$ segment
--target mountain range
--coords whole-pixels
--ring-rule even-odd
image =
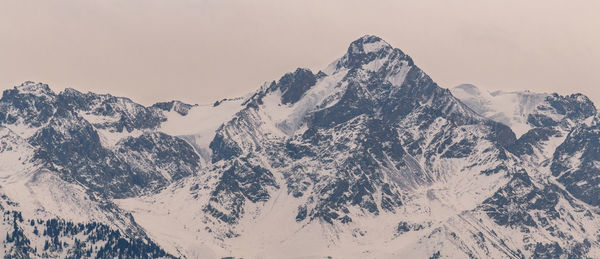
[[[528,92],[488,92],[467,84],[444,89],[417,66],[411,57],[378,37],[367,35],[352,42],[344,55],[319,72],[301,67],[245,96],[223,99],[207,105],[194,105],[173,101],[144,106],[128,98],[107,94],[85,93],[69,88],[57,93],[44,83],[27,82],[3,92],[0,104],[0,239],[5,258],[475,258],[600,258],[600,118],[592,100],[581,94],[564,95]]]

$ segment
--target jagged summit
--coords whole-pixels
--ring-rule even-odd
[[[15,90],[16,89],[24,91],[33,91],[38,90],[49,91],[50,89],[48,85],[40,82],[26,81],[24,82],[18,86],[15,86]]]
[[[71,96],[86,97],[90,98],[99,97],[107,99],[110,98],[120,98],[130,100],[128,97],[117,97],[112,95],[108,93],[95,93],[90,91],[84,92],[78,90],[74,88],[68,87],[66,88],[58,94],[64,96]]]
[[[379,37],[372,35],[365,35],[354,41],[350,45],[347,52],[355,54],[360,53],[366,53],[377,52],[386,49],[391,49],[392,47],[391,45]]]
[[[293,103],[297,102],[308,89],[312,86],[316,84],[317,79],[316,75],[313,74],[311,70],[303,68],[298,68],[295,72],[286,74],[281,78],[277,84],[272,84],[273,90],[277,89],[282,92],[282,103],[284,104]]]
[[[403,91],[390,89],[389,86],[398,87],[405,86],[416,89],[412,92],[433,91],[443,95],[446,90],[440,88],[421,69],[414,65],[412,58],[377,36],[366,35],[350,43],[346,53],[323,70],[315,74],[308,68],[299,68],[293,72],[287,73],[278,80],[265,85],[244,103],[256,106],[257,102],[261,103],[263,98],[270,93],[280,92],[282,104],[287,105],[295,104],[306,96],[310,95],[302,106],[308,108],[324,100],[333,101],[341,96],[333,97],[337,94],[341,94],[347,86],[335,85],[331,84],[334,77],[346,76],[348,81],[354,81],[368,85],[368,88],[378,88],[377,92],[387,92],[389,96],[381,93],[380,99],[392,98],[394,94],[399,94]],[[350,88],[356,87],[351,84]]]
[[[39,96],[50,96],[55,95],[55,94],[50,88],[47,84],[36,82],[31,81],[27,81],[15,87],[14,86],[14,90],[18,91],[18,93],[23,94],[31,94]]]
[[[96,93],[89,91],[85,93],[74,88],[68,87],[58,93],[58,94],[51,89],[49,85],[41,82],[26,81],[21,84],[10,89],[4,91],[5,98],[10,98],[10,96],[31,94],[40,97],[44,96],[53,98],[57,96],[63,98],[62,101],[66,101],[72,98],[79,98],[87,101],[98,100],[106,101],[111,99],[119,102],[130,103],[134,103],[134,101],[127,97],[114,96],[108,93],[103,94],[101,93]],[[174,109],[175,110],[182,115],[186,115],[190,108],[198,105],[194,103],[194,105],[185,103],[178,100],[173,100],[168,102],[158,102],[151,106],[157,108],[167,111]]]
[[[371,65],[375,67],[389,63],[404,61],[409,65],[413,65],[412,59],[407,55],[403,53],[400,49],[394,48],[388,43],[382,39],[376,36],[366,35],[352,42],[344,56],[339,60],[334,63],[336,68],[344,67],[350,69],[355,69],[360,68],[374,61],[380,60]]]

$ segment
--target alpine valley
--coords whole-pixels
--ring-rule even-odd
[[[438,86],[408,55],[375,36],[364,36],[351,43],[346,53],[320,72],[299,68],[245,96],[220,100],[208,105],[190,105],[178,101],[162,102],[146,107],[126,98],[67,89],[58,93],[42,83],[27,82],[3,92],[0,105],[0,254],[8,258],[416,258],[600,258],[600,118],[593,103],[584,94],[560,95],[528,92],[486,92],[472,85],[460,85],[451,90]]]

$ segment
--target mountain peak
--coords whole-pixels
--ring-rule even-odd
[[[317,76],[309,69],[303,68],[298,68],[295,72],[286,74],[276,83],[271,86],[271,90],[279,89],[282,94],[282,104],[291,104],[299,101],[303,94],[316,84],[317,80]]]
[[[36,82],[38,83],[31,81],[26,81],[20,85],[13,88],[18,91],[20,92],[18,93],[27,94],[31,94],[39,96],[42,95],[54,95],[54,93],[49,87],[47,84]]]
[[[369,53],[378,52],[383,49],[392,49],[391,45],[389,44],[379,37],[371,35],[365,35],[354,41],[349,45],[348,53]]]
[[[388,43],[379,37],[370,35],[365,35],[354,41],[350,44],[346,53],[343,57],[335,62],[335,67],[328,67],[326,73],[331,71],[332,69],[336,69],[343,67],[350,69],[355,68],[359,68],[376,60],[381,60],[380,64],[386,63],[385,60],[396,60],[398,61],[403,60],[407,61],[409,65],[413,64],[412,59],[407,55],[403,53],[400,49],[394,48]]]

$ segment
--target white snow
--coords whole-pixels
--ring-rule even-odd
[[[36,133],[39,128],[33,127],[28,126],[28,125],[18,122],[14,124],[4,125],[4,127],[5,127],[16,133],[24,138],[28,138],[32,136]]]
[[[47,84],[31,82],[32,81],[27,81],[20,85],[15,87],[20,93],[25,94],[30,94],[34,95],[38,97],[48,97],[50,98],[49,94],[51,93]]]
[[[419,258],[426,258],[444,247],[447,256],[464,257],[462,248],[454,245],[438,246],[437,240],[429,242],[427,236],[435,236],[437,229],[445,229],[447,234],[466,229],[468,219],[464,219],[459,216],[477,208],[481,202],[509,180],[506,176],[511,172],[502,171],[490,176],[485,175],[480,172],[497,166],[493,153],[488,151],[494,145],[483,140],[474,147],[473,156],[459,159],[445,159],[437,156],[428,167],[422,157],[416,158],[417,165],[428,169],[426,173],[436,183],[429,185],[415,182],[414,187],[405,193],[404,205],[395,213],[382,212],[378,217],[351,207],[352,224],[331,224],[317,220],[308,223],[295,221],[298,206],[306,203],[307,196],[299,199],[291,196],[288,192],[283,174],[296,164],[310,167],[318,165],[318,161],[303,159],[278,169],[269,168],[277,178],[280,189],[270,192],[272,198],[264,203],[246,203],[240,224],[224,225],[208,217],[202,210],[207,203],[217,177],[207,166],[198,178],[191,178],[175,184],[156,195],[140,198],[117,200],[120,207],[132,212],[137,222],[144,226],[151,237],[174,253],[191,256],[206,255],[217,258],[227,256],[250,258],[321,258],[327,256],[338,258],[397,258],[409,254]],[[311,112],[335,104],[346,85],[342,81],[348,71],[342,68],[321,79],[297,102],[291,105],[281,104],[281,92],[273,92],[266,95],[258,110],[245,112],[243,120],[228,124],[224,134],[230,134],[246,153],[258,142],[274,139],[283,140],[306,129],[304,118]],[[472,132],[479,132],[475,125],[462,127],[449,132],[447,121],[441,118],[425,132],[413,122],[416,118],[408,117],[405,125],[416,125],[403,130],[425,137],[424,148],[431,150],[436,133],[443,132],[452,135],[455,141],[477,137]],[[387,79],[396,86],[402,85],[407,72],[410,68],[407,63],[402,63]],[[399,235],[394,231],[400,221],[424,225],[424,229]],[[357,137],[332,130],[332,142],[337,143]],[[335,169],[318,168],[319,176],[335,175]],[[240,236],[220,240],[228,228]],[[237,128],[250,122],[257,131],[247,132],[246,128]],[[197,193],[188,191],[195,183],[202,187]],[[341,151],[335,160],[343,160],[348,154]],[[439,242],[448,242],[448,236],[442,236]],[[261,157],[264,163],[268,167],[267,158]],[[464,235],[464,239],[472,239],[471,235]],[[179,135],[191,133],[180,131]],[[172,127],[182,127],[173,123]]]
[[[209,145],[215,135],[216,130],[224,123],[228,121],[239,111],[243,108],[242,104],[247,98],[243,97],[241,98],[229,99],[222,102],[216,107],[212,104],[200,105],[192,107],[189,111],[187,115],[183,116],[175,111],[166,112],[167,121],[161,124],[159,130],[167,134],[175,136],[185,136],[185,139],[197,148],[199,152],[206,159],[206,155],[210,154],[209,149]]]
[[[363,70],[372,72],[376,72],[383,67],[386,61],[386,59],[384,58],[377,58],[379,59],[374,59],[374,60],[368,63],[363,65],[362,68]]]
[[[430,157],[420,154],[406,156],[407,167],[419,173],[411,179],[396,168],[381,167],[384,177],[392,183],[405,184],[401,189],[403,205],[394,212],[381,211],[377,216],[356,207],[349,207],[352,222],[331,224],[318,220],[296,222],[299,205],[315,206],[314,199],[318,199],[318,192],[310,189],[300,198],[293,197],[287,188],[286,177],[294,166],[317,172],[319,179],[310,188],[336,176],[335,162],[347,160],[350,152],[339,152],[332,155],[331,164],[307,157],[271,167],[269,157],[262,153],[271,144],[293,139],[307,129],[305,120],[310,113],[332,106],[338,101],[347,85],[344,80],[349,70],[338,66],[339,60],[324,69],[327,76],[321,78],[295,104],[281,104],[281,92],[269,92],[257,109],[244,109],[243,103],[248,97],[225,100],[215,107],[211,104],[192,107],[185,117],[174,111],[164,113],[167,119],[158,130],[184,139],[192,144],[207,162],[210,155],[209,144],[220,127],[229,138],[237,142],[245,153],[255,151],[253,159],[272,172],[279,187],[269,189],[270,199],[265,202],[246,202],[243,216],[238,224],[229,225],[214,219],[203,210],[226,162],[207,163],[197,175],[179,180],[159,192],[140,197],[114,200],[121,209],[130,212],[151,238],[174,255],[190,258],[218,258],[229,256],[248,258],[322,258],[328,256],[336,258],[427,258],[437,251],[442,251],[442,256],[457,258],[467,257],[464,251],[472,251],[474,257],[505,258],[512,248],[522,248],[530,244],[528,240],[561,241],[540,227],[525,236],[519,229],[501,227],[480,210],[481,203],[509,181],[511,175],[522,166],[528,170],[535,182],[553,181],[548,162],[557,146],[561,144],[568,132],[564,131],[540,145],[533,156],[520,160],[509,154],[506,160],[498,161],[496,145],[486,140],[486,127],[479,125],[451,126],[449,121],[440,117],[426,128],[420,128],[418,113],[409,114],[399,125],[397,131],[401,136],[401,142],[423,138],[415,144],[422,150],[440,150]],[[115,216],[93,201],[82,185],[61,180],[56,173],[30,162],[34,149],[24,140],[38,130],[17,122],[0,130],[0,194],[5,194],[21,204],[18,209],[36,217],[60,217],[78,222],[93,220],[123,226],[124,222],[115,222]],[[485,92],[471,85],[461,85],[452,90],[453,94],[481,115],[508,125],[520,136],[530,129],[526,119],[549,95],[526,92]],[[571,203],[561,199],[556,210],[573,217],[551,223],[575,240],[596,239],[600,219],[584,217],[584,211],[595,209],[579,203],[576,210]],[[385,79],[395,87],[402,86],[411,67],[406,60],[388,64],[385,56],[364,65],[356,75],[361,76],[386,68],[390,69]],[[365,117],[358,116],[340,128],[330,129],[331,145],[348,142],[347,150],[355,150]],[[110,148],[124,138],[145,133],[138,130],[120,133],[104,129],[98,129],[103,146]],[[462,158],[447,158],[440,155],[460,140],[477,141],[471,148],[471,154]],[[79,114],[94,125],[115,121],[119,118]],[[400,233],[395,230],[399,222],[421,225],[423,229]],[[370,53],[389,46],[383,40],[363,45],[365,52]],[[125,99],[120,99],[120,107],[133,114],[140,107]],[[464,106],[448,103],[446,112],[460,112]],[[487,175],[481,172],[499,167],[505,163],[508,169]],[[568,160],[573,167],[580,162],[580,152]],[[447,137],[452,143],[441,145],[440,137]],[[575,227],[591,226],[589,234]],[[591,255],[597,255],[600,251],[594,244]],[[589,126],[597,121],[589,118],[584,122]],[[510,211],[517,211],[519,204],[513,204]],[[383,194],[377,192],[375,199],[380,200]],[[487,240],[481,244],[477,239],[483,237]],[[392,159],[384,157],[382,165]],[[239,234],[227,238],[226,233]],[[580,180],[579,186],[588,183]],[[527,257],[531,251],[523,251]],[[265,92],[266,84],[260,91]]]
[[[363,44],[363,48],[365,53],[377,52],[378,51],[384,48],[389,48],[390,46],[389,44],[382,40],[381,40],[370,43],[367,43]]]
[[[18,204],[14,209],[21,211],[30,218],[42,218],[59,217],[76,222],[88,222],[94,220],[112,225],[119,224],[96,202],[89,199],[85,189],[80,185],[66,182],[59,177],[57,172],[50,171],[31,161],[35,149],[25,141],[22,137],[6,128],[0,127],[0,174],[0,194],[5,195]]]
[[[330,101],[336,101],[338,98],[330,98],[342,92],[345,87],[340,84],[348,70],[344,68],[327,77],[320,79],[312,89],[311,87],[299,101],[291,105],[285,105],[281,103],[281,93],[277,92],[266,96],[263,100],[264,105],[261,108],[277,126],[282,131],[289,135],[292,134],[302,126],[303,120],[309,112],[313,111],[319,107],[326,107],[334,104]]]
[[[505,124],[511,128],[518,138],[532,128],[527,122],[528,115],[532,113],[539,105],[543,103],[548,94],[544,93],[533,93],[528,91],[518,92],[510,92],[496,91],[491,93],[486,91],[479,90],[476,86],[466,84],[455,87],[451,90],[453,95],[459,99],[472,109],[481,115],[501,123]]]
[[[394,86],[399,87],[403,84],[405,80],[408,73],[412,67],[408,65],[407,61],[403,60],[400,67],[397,71],[393,71],[389,77],[388,81]]]

